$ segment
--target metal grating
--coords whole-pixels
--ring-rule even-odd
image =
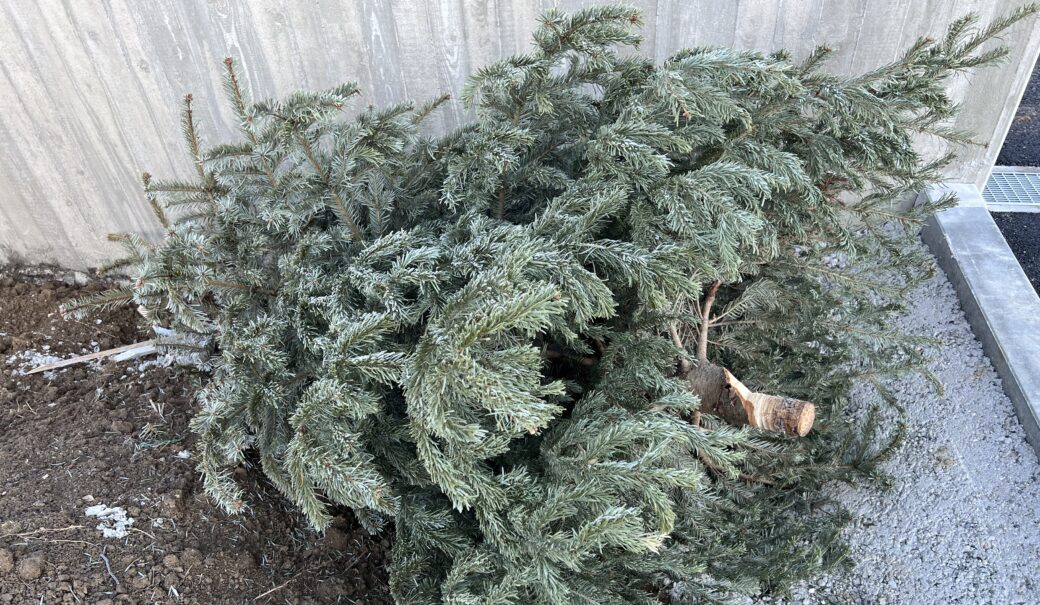
[[[1005,170],[993,170],[983,190],[983,196],[987,204],[1032,205],[1040,205],[1040,172]]]

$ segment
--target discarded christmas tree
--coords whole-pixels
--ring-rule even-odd
[[[394,524],[392,592],[399,603],[653,603],[665,593],[680,602],[699,603],[785,586],[842,558],[837,532],[845,515],[818,490],[825,481],[871,474],[893,442],[851,425],[843,410],[849,386],[922,367],[917,341],[890,328],[903,291],[927,276],[932,263],[909,242],[920,219],[949,201],[902,210],[906,196],[937,180],[949,157],[925,161],[915,150],[914,137],[965,138],[944,126],[955,110],[943,87],[950,74],[1000,59],[1007,50],[982,45],[1033,9],[1023,9],[977,32],[972,17],[956,22],[942,40],[922,39],[892,64],[851,79],[822,73],[826,48],[797,64],[787,56],[714,48],[681,51],[660,65],[613,49],[638,43],[639,13],[626,7],[599,7],[568,15],[549,11],[535,32],[535,50],[480,69],[462,95],[477,111],[477,120],[441,138],[420,135],[421,120],[439,104],[370,109],[347,118],[354,85],[254,104],[227,60],[227,88],[244,140],[204,149],[187,98],[183,127],[199,177],[191,182],[145,180],[145,190],[168,235],[155,246],[135,236],[119,236],[137,273],[133,287],[65,309],[72,314],[96,304],[140,303],[153,321],[215,338],[212,374],[193,425],[208,493],[231,512],[246,504],[230,470],[250,457],[318,529],[328,526],[335,507],[349,507],[373,532]]]

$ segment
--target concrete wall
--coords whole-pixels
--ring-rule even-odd
[[[184,93],[193,92],[204,133],[215,143],[231,132],[220,86],[221,59],[229,55],[239,58],[245,80],[257,97],[282,95],[296,88],[321,88],[351,79],[359,82],[369,101],[377,103],[458,91],[469,73],[494,59],[528,48],[529,33],[539,12],[556,4],[565,10],[589,3],[574,0],[152,0],[4,0],[0,9],[0,261],[54,262],[73,268],[95,266],[114,253],[104,234],[122,229],[154,232],[155,226],[140,193],[139,176],[143,170],[164,177],[190,175],[179,132],[179,102]],[[661,60],[677,48],[699,45],[729,45],[767,50],[788,48],[801,57],[817,44],[828,43],[840,49],[831,69],[862,71],[894,58],[919,35],[940,32],[954,17],[975,10],[987,19],[1020,4],[1022,0],[639,0],[646,21],[644,51]],[[975,131],[990,147],[964,150],[949,179],[982,184],[994,160],[1040,47],[1036,21],[1019,25],[1007,39],[1014,49],[1010,62],[999,68],[960,78],[953,86],[965,109],[957,125]],[[463,109],[454,105],[438,115],[439,127],[447,127],[466,117]]]

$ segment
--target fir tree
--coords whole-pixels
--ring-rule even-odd
[[[243,509],[247,498],[230,471],[251,456],[318,530],[328,526],[337,507],[349,507],[372,532],[395,527],[391,589],[399,604],[654,603],[664,594],[682,603],[722,602],[734,595],[781,589],[844,558],[839,531],[846,514],[819,491],[825,481],[877,475],[876,463],[896,445],[898,434],[875,438],[875,422],[853,427],[844,408],[851,384],[864,380],[886,393],[884,378],[923,367],[918,340],[891,328],[904,291],[928,276],[932,262],[910,242],[921,219],[951,200],[904,209],[905,197],[938,180],[950,157],[926,160],[914,149],[917,136],[967,141],[947,125],[956,108],[943,89],[954,73],[1002,59],[1008,50],[985,43],[1034,10],[1031,5],[980,29],[972,16],[956,21],[943,39],[920,39],[897,61],[853,78],[820,71],[830,51],[822,47],[805,59],[720,48],[684,49],[660,64],[614,49],[639,44],[637,10],[612,6],[542,16],[531,52],[491,64],[474,74],[461,97],[476,109],[476,120],[444,136],[423,135],[422,119],[446,99],[347,113],[357,86],[295,93],[280,101],[252,101],[226,60],[226,91],[242,134],[241,142],[206,147],[186,97],[183,129],[198,177],[188,181],[143,180],[147,197],[167,233],[157,244],[132,235],[116,236],[130,254],[109,268],[135,267],[134,285],[64,309],[75,314],[98,304],[140,303],[153,321],[214,338],[211,376],[192,424],[207,492],[230,512]],[[779,421],[775,431],[747,416],[725,370],[761,391],[814,402],[821,421],[811,433]]]

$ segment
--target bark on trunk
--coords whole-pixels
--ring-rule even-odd
[[[815,417],[815,405],[809,402],[780,396],[752,392],[727,370],[709,362],[702,361],[685,375],[691,389],[701,398],[700,412],[717,415],[734,426],[748,425],[766,430],[782,432],[791,435],[804,436],[811,430]]]

